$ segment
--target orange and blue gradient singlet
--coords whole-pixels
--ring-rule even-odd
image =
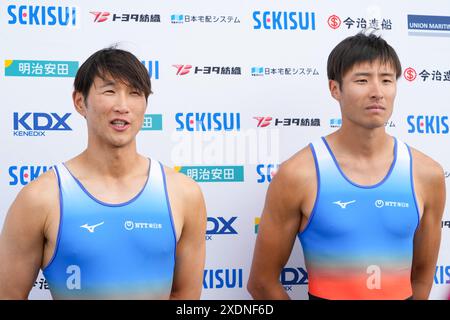
[[[314,157],[318,183],[317,197],[306,228],[298,235],[303,248],[309,283],[309,295],[324,299],[406,299],[412,296],[412,288],[410,279],[413,253],[413,238],[419,223],[419,214],[415,196],[412,174],[412,157],[408,146],[395,138],[394,151],[394,159],[388,173],[383,180],[372,186],[358,185],[347,178],[340,168],[326,140],[322,139],[309,145]]]
[[[163,166],[157,161],[151,160],[147,180],[142,190],[131,200],[121,204],[108,204],[97,199],[86,190],[79,180],[75,178],[63,164],[54,167],[58,179],[60,194],[60,222],[56,246],[54,255],[48,265],[43,271],[54,299],[167,299],[170,295],[175,262],[176,236],[166,186]]]

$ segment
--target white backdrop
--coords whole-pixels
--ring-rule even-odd
[[[148,114],[154,114],[151,124],[137,136],[139,151],[194,177],[200,184],[205,195],[208,213],[207,257],[202,299],[251,299],[246,289],[258,222],[270,178],[277,165],[316,138],[336,130],[340,114],[338,105],[330,96],[327,89],[326,60],[333,47],[344,38],[372,25],[396,49],[405,72],[399,80],[394,114],[387,126],[388,132],[424,152],[442,164],[448,179],[450,167],[448,110],[450,98],[450,2],[446,0],[408,1],[375,0],[370,2],[353,0],[331,1],[117,1],[2,1],[0,8],[1,59],[5,62],[4,72],[0,74],[0,92],[2,104],[0,111],[2,156],[0,160],[0,227],[10,205],[21,188],[53,164],[66,160],[80,153],[86,146],[86,131],[84,119],[75,113],[71,100],[73,78],[78,66],[93,52],[116,43],[135,54],[150,69],[154,94],[149,99]],[[442,240],[431,299],[443,299],[450,288],[450,212],[445,211],[442,226]],[[281,278],[292,299],[307,298],[307,278],[298,239]],[[41,273],[30,295],[31,300],[52,298]],[[213,113],[212,131],[202,127],[198,119],[209,117]]]

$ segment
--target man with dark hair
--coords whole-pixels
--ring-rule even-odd
[[[27,298],[40,268],[46,277],[53,299],[198,299],[201,293],[205,255],[206,211],[202,193],[198,185],[189,178],[162,165],[157,160],[139,155],[136,146],[136,136],[142,126],[151,86],[147,70],[132,53],[114,48],[107,48],[94,53],[78,70],[74,83],[73,101],[76,109],[86,120],[88,132],[88,147],[75,158],[57,165],[21,190],[8,212],[0,239],[0,298],[23,299]]]
[[[393,48],[380,37],[361,33],[340,42],[329,55],[328,64],[329,91],[339,103],[342,116],[342,126],[337,131],[310,144],[282,164],[269,187],[256,242],[248,289],[255,299],[289,299],[279,280],[280,273],[290,256],[296,235],[301,243],[308,275],[309,299],[427,299],[432,285],[439,248],[441,232],[440,224],[445,204],[445,187],[443,168],[429,157],[386,133],[385,124],[392,114],[398,79],[401,74],[401,65]]]

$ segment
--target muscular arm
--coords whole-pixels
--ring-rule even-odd
[[[305,197],[306,186],[315,176],[314,168],[312,155],[309,148],[303,150],[282,165],[270,184],[268,190],[262,216],[260,221],[251,270],[247,288],[254,299],[290,299],[278,279],[282,270],[289,258],[300,226],[302,217],[301,208],[302,202]]]
[[[206,209],[202,193],[200,187],[194,182],[184,177],[180,184],[183,188],[183,208],[183,224],[180,238],[177,244],[175,269],[171,295],[169,299],[199,299],[201,294],[202,288],[206,246],[205,242],[206,226]]]
[[[442,167],[434,161],[417,151],[413,151],[414,169],[414,178],[416,187],[416,191],[423,204],[423,214],[414,238],[414,246],[412,272],[411,277],[413,292],[413,299],[417,300],[422,299],[428,299],[433,282],[441,238],[441,223],[445,202],[446,193],[444,175]]]
[[[48,198],[42,190],[46,190],[43,185],[49,180],[48,177],[29,184],[20,191],[10,208],[5,219],[2,232],[0,236],[0,299],[27,299],[41,266],[42,262],[45,240],[44,234],[45,222],[45,218],[48,207],[46,202]]]

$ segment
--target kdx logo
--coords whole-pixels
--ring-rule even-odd
[[[308,276],[306,270],[300,267],[294,268],[287,267],[282,270],[280,277],[281,284],[284,286],[285,291],[292,291],[292,286],[295,285],[307,285],[308,283]]]
[[[17,130],[32,131],[57,131],[72,130],[70,126],[66,122],[69,117],[72,113],[66,113],[61,116],[56,113],[35,113],[27,112],[21,115],[17,112],[13,112],[13,128],[16,132]]]
[[[237,217],[232,217],[228,219],[221,217],[213,218],[215,217],[208,217],[207,219],[207,223],[206,240],[212,240],[212,235],[238,234],[236,230],[232,226],[235,221],[236,221]]]

